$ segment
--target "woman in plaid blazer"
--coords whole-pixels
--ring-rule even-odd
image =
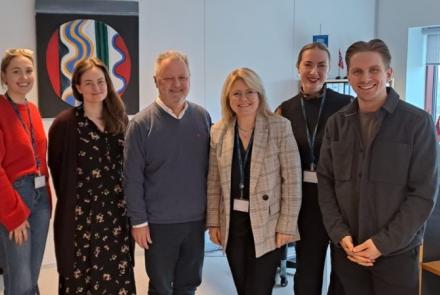
[[[289,121],[270,112],[262,82],[255,72],[247,68],[239,68],[229,74],[224,83],[221,98],[223,119],[211,127],[211,144],[208,183],[208,198],[207,221],[210,237],[213,242],[222,246],[226,253],[238,294],[271,294],[276,272],[281,253],[280,247],[291,241],[298,240],[297,219],[301,201],[301,173],[299,154]]]

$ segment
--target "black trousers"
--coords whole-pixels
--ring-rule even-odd
[[[202,268],[204,256],[204,241],[205,221],[176,224],[151,224],[149,225],[152,242],[149,249],[145,251],[145,258],[146,270],[149,277],[149,295],[194,295],[197,287],[201,284],[202,276]]]
[[[419,270],[418,263],[418,246],[404,253],[388,257],[380,257],[372,267],[364,267],[350,261],[346,258],[346,254],[344,250],[340,248],[335,248],[334,263],[334,270],[344,289],[346,294],[367,295],[417,295],[419,287],[418,274]]]
[[[323,223],[318,201],[318,192],[316,184],[307,183],[303,183],[303,195],[301,207],[298,219],[298,224],[301,240],[295,243],[296,257],[296,271],[294,277],[294,295],[321,295],[323,278],[323,272],[326,255],[330,240]],[[343,295],[344,293],[336,277],[332,271],[330,279],[330,284],[328,292],[329,295]],[[333,252],[333,246],[330,251]]]
[[[228,243],[226,250],[227,259],[231,270],[234,282],[238,295],[268,295],[272,294],[272,290],[275,282],[276,271],[281,258],[282,249],[276,249],[258,258],[255,257],[255,249],[254,242],[249,222],[241,223],[237,229],[236,226],[230,228]]]

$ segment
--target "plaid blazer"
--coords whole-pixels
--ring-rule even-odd
[[[279,116],[273,115],[266,117],[258,115],[256,119],[250,169],[250,215],[252,231],[255,243],[256,258],[276,248],[276,242],[275,237],[277,232],[294,235],[297,241],[299,237],[297,222],[301,201],[301,166],[297,145],[289,121]],[[226,249],[229,229],[231,202],[230,192],[231,182],[231,171],[234,143],[234,133],[235,121],[228,123],[222,120],[211,127],[210,159],[209,163],[208,184],[207,227],[220,227],[222,238],[223,249]]]

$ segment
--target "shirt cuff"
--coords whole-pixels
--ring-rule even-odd
[[[148,226],[148,222],[145,222],[140,224],[134,225],[132,225],[132,228],[138,228],[146,226]]]

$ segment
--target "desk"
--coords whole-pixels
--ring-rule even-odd
[[[440,276],[440,260],[436,260],[438,261],[426,262],[422,263],[422,269],[430,272],[436,275],[436,276]]]

